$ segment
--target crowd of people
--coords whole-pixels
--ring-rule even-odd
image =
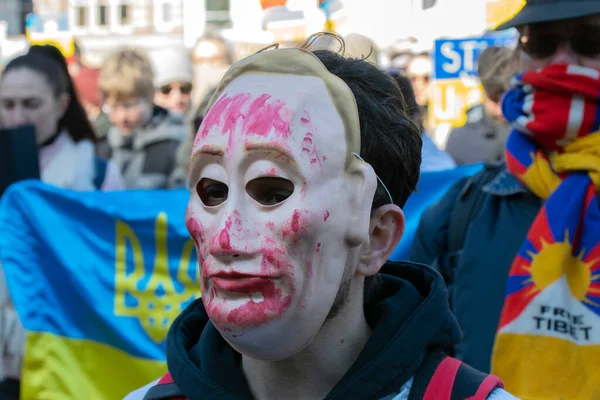
[[[450,131],[444,151],[432,139],[428,113],[432,60],[428,54],[397,55],[387,70],[377,65],[381,50],[363,35],[317,34],[301,46],[267,49],[236,61],[224,41],[210,36],[214,59],[206,69],[209,82],[196,69],[196,55],[181,47],[146,53],[137,49],[121,49],[109,55],[99,69],[85,67],[79,49],[69,62],[52,46],[32,46],[27,53],[8,62],[0,78],[0,124],[6,128],[30,124],[35,126],[42,182],[78,191],[191,188],[186,223],[199,257],[202,297],[190,305],[172,325],[167,340],[168,374],[130,395],[127,399],[319,398],[432,399],[591,399],[600,397],[600,370],[595,359],[600,343],[600,108],[600,1],[541,1],[529,0],[523,10],[498,29],[518,29],[517,49],[490,47],[479,56],[478,72],[486,97],[467,111],[467,124]],[[445,170],[472,163],[485,163],[481,173],[460,180],[423,214],[407,262],[387,261],[403,234],[405,219],[402,208],[417,186],[421,172]],[[25,335],[4,283],[0,288],[2,356],[0,398],[17,399]]]

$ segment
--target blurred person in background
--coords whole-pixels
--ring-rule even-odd
[[[154,98],[155,104],[173,112],[185,115],[189,112],[191,107],[194,76],[191,55],[189,50],[184,47],[170,47],[150,52],[153,64],[154,80],[154,86],[157,90]]]
[[[485,96],[482,104],[474,106],[466,111],[467,121],[465,125],[451,131],[445,150],[452,156],[458,165],[472,164],[482,162],[494,163],[504,160],[504,149],[510,126],[503,116],[500,102],[502,96],[509,86],[510,79],[516,72],[516,65],[512,50],[502,47],[492,46],[484,50],[478,58],[478,74],[484,90]]]
[[[77,93],[80,99],[82,104],[91,120],[95,119],[101,112],[101,100],[98,88],[98,80],[100,68],[92,68],[85,65],[82,58],[81,50],[78,44],[74,42],[74,52],[73,56],[68,58],[68,69],[73,81]]]
[[[195,135],[205,115],[210,99],[216,90],[218,83],[225,72],[233,63],[233,53],[228,43],[220,36],[213,32],[208,32],[198,40],[192,51],[192,64],[194,80],[194,88],[191,112],[189,116],[191,127],[191,133],[187,135],[177,150],[177,164],[175,170],[171,176],[169,186],[175,188],[187,186],[187,172]]]
[[[415,123],[420,129],[423,143],[422,148],[421,172],[427,172],[451,169],[457,166],[450,155],[444,151],[438,148],[428,135],[424,133],[423,122],[423,118],[421,114],[421,109],[417,103],[416,98],[410,79],[395,70],[392,70],[388,72],[393,77],[400,88],[405,100],[409,114]]]
[[[192,116],[197,130],[206,111],[207,98],[209,98],[215,90],[218,83],[226,71],[234,62],[234,54],[232,46],[219,34],[215,32],[209,31],[199,38],[193,48],[191,53],[194,81],[193,83],[194,89],[192,105]]]
[[[430,98],[430,78],[433,72],[433,65],[431,56],[426,53],[419,53],[412,56],[408,62],[406,68],[406,74],[410,80],[415,94],[417,103],[421,110],[421,114],[426,128],[429,128],[427,123],[429,102]]]
[[[92,190],[96,189],[109,190],[120,189],[122,185],[121,176],[115,163],[105,161],[93,154],[96,139],[94,131],[76,92],[68,71],[66,61],[58,49],[52,46],[32,46],[27,54],[16,58],[8,64],[0,80],[0,117],[3,127],[10,128],[25,125],[34,125],[40,150],[39,154],[42,180],[55,185],[76,190]]]
[[[90,67],[84,63],[81,49],[77,42],[74,42],[74,55],[68,59],[68,64],[69,72],[73,80],[76,91],[96,133],[96,137],[100,140],[105,138],[110,127],[110,123],[107,115],[101,111],[102,103],[100,93],[98,87],[98,83],[100,68]]]
[[[503,114],[513,128],[506,143],[506,164],[490,166],[474,177],[457,182],[442,199],[423,214],[411,252],[411,260],[435,266],[444,276],[449,287],[451,306],[463,330],[464,340],[456,349],[456,356],[479,370],[494,372],[502,378],[511,392],[528,399],[588,399],[600,397],[600,368],[597,357],[600,338],[598,274],[600,259],[600,149],[598,97],[600,90],[600,1],[568,0],[539,1],[529,0],[521,11],[499,29],[517,27],[519,34],[517,54],[520,71],[502,101]]]
[[[118,190],[123,188],[123,182],[117,167],[113,163],[97,158],[94,150],[95,138],[93,129],[75,92],[64,57],[57,48],[49,46],[32,46],[28,53],[10,61],[0,79],[0,118],[3,127],[9,128],[27,125],[34,125],[39,149],[39,160],[42,182],[78,191],[103,190]],[[25,331],[19,320],[11,300],[0,263],[0,398],[4,400],[18,400],[25,339]]]
[[[176,152],[181,142],[188,134],[184,116],[172,112],[155,104],[154,76],[151,63],[145,53],[134,49],[125,49],[117,51],[107,58],[101,69],[99,80],[99,87],[104,103],[104,112],[109,116],[111,127],[106,138],[102,143],[101,153],[115,161],[121,170],[127,189],[156,189],[169,187],[169,179],[176,166]]]

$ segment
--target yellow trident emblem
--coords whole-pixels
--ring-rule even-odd
[[[155,221],[155,253],[154,264],[151,271],[146,272],[143,254],[139,239],[130,226],[121,221],[116,221],[116,262],[115,297],[115,314],[121,316],[134,317],[138,319],[141,325],[150,338],[156,343],[162,342],[165,338],[171,324],[187,304],[200,296],[199,287],[198,271],[195,260],[192,256],[194,247],[191,239],[185,242],[174,278],[169,270],[168,243],[168,226],[166,213],[160,212]],[[128,248],[132,253],[133,265],[128,264]]]

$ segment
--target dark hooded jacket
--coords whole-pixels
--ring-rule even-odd
[[[448,294],[441,276],[429,267],[408,263],[387,263],[380,275],[382,279],[377,291],[369,295],[365,307],[366,318],[372,329],[372,334],[358,358],[325,399],[378,399],[392,397],[412,378],[428,353],[449,350],[460,341],[461,335],[458,325],[448,306]],[[242,371],[239,367],[239,354],[230,347],[210,321],[201,300],[196,300],[174,322],[168,335],[167,346],[167,361],[171,376],[182,392],[190,399],[253,399]]]

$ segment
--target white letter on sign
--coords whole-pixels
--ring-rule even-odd
[[[453,48],[453,42],[447,42],[442,45],[440,50],[443,56],[453,61],[450,63],[445,62],[441,67],[448,73],[453,74],[459,71],[461,67],[461,57],[459,53]]]

